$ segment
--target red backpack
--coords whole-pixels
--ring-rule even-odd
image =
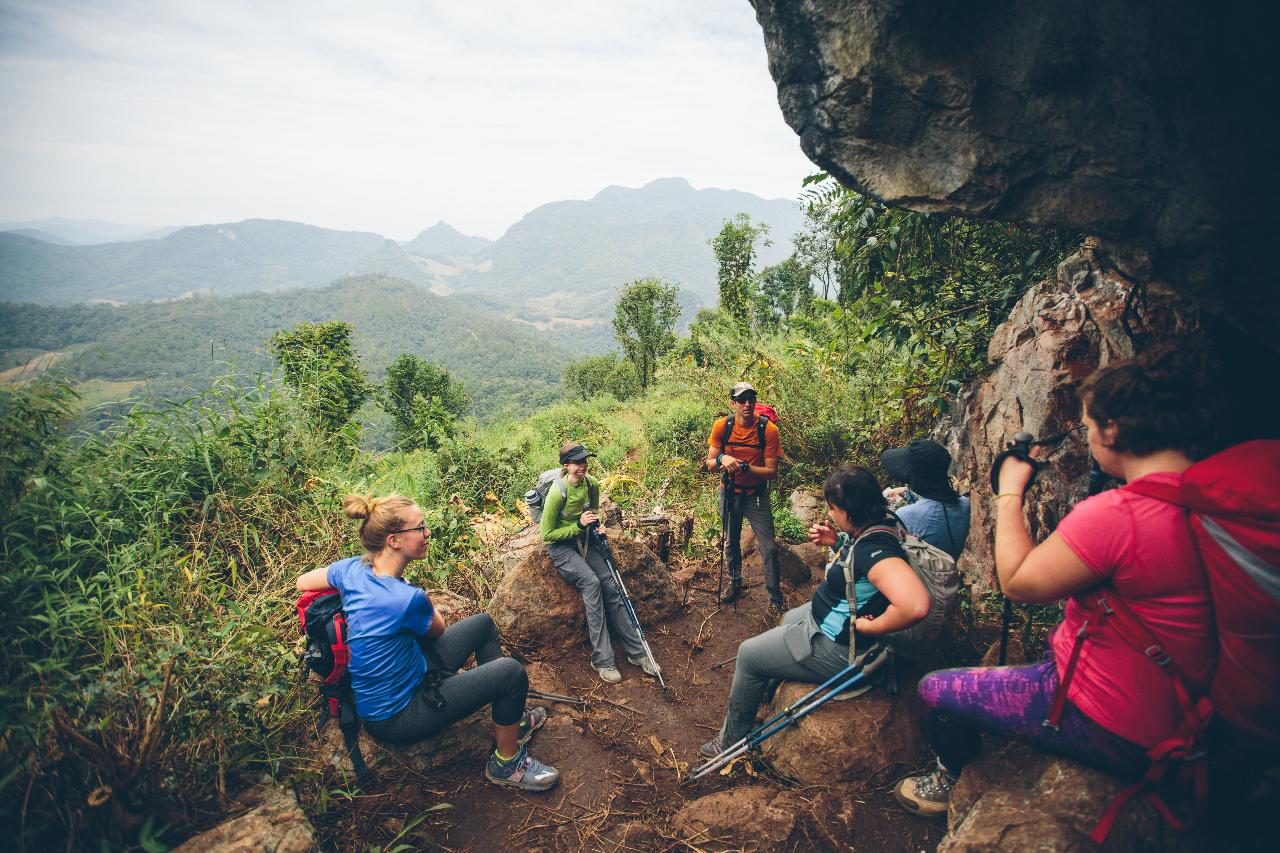
[[[1110,585],[1103,585],[1091,597],[1091,617],[1083,624],[1052,702],[1046,725],[1058,725],[1082,644],[1089,633],[1107,626],[1171,677],[1183,714],[1183,721],[1175,735],[1149,749],[1151,765],[1144,779],[1120,793],[1104,814],[1090,837],[1101,845],[1125,802],[1145,789],[1156,808],[1174,825],[1181,825],[1168,808],[1150,789],[1177,763],[1184,774],[1194,777],[1198,803],[1203,806],[1207,793],[1207,774],[1200,738],[1215,713],[1247,738],[1272,748],[1280,744],[1280,440],[1258,440],[1234,446],[1186,469],[1178,486],[1139,480],[1123,487],[1132,492],[1184,507],[1205,573],[1216,622],[1219,656],[1207,697],[1193,697],[1178,669],[1153,634]]]
[[[320,678],[320,709],[316,727],[318,733],[332,716],[338,720],[357,780],[365,780],[370,774],[360,750],[358,740],[359,719],[356,713],[354,698],[348,666],[350,658],[347,622],[338,590],[327,588],[321,590],[304,592],[297,600],[296,607],[302,631],[307,640],[304,661],[307,667]]]

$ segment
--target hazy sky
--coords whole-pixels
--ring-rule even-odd
[[[736,188],[768,197],[795,197],[803,176],[814,171],[780,113],[759,26],[747,0],[636,0],[632,2],[466,2],[171,0],[85,0],[0,0],[0,222],[64,216],[153,225],[187,225],[258,217],[292,219],[334,228],[370,230],[403,240],[441,219],[466,232],[495,238],[527,211],[548,201],[590,197],[607,185],[638,186],[658,177],[685,176],[696,187]]]

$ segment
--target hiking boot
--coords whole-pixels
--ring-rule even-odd
[[[530,740],[534,732],[541,728],[547,718],[548,714],[544,707],[527,708],[520,722],[518,732],[518,745],[524,745]]]
[[[940,767],[929,773],[905,778],[895,787],[894,794],[898,802],[907,810],[924,817],[946,817],[948,810],[949,800],[957,779]]]
[[[731,579],[729,585],[719,598],[719,602],[723,604],[730,604],[736,601],[742,594],[743,585],[741,579]]]
[[[708,759],[714,758],[723,751],[722,738],[722,734],[718,734],[707,742],[700,746],[699,751],[700,755]]]
[[[500,762],[496,754],[492,754],[485,765],[484,776],[486,780],[500,786],[512,787],[527,791],[545,791],[555,786],[559,780],[559,772],[555,768],[537,761],[528,754],[526,746],[521,746],[515,757],[507,762]]]
[[[627,655],[628,662],[635,666],[640,667],[645,674],[651,677],[658,677],[661,671],[661,667],[646,655],[635,656]]]
[[[600,676],[602,681],[611,684],[619,683],[624,679],[620,672],[615,666],[601,667],[594,667]]]

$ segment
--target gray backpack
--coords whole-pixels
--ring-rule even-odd
[[[536,524],[541,523],[546,497],[553,483],[560,492],[562,499],[567,499],[567,486],[562,475],[561,467],[545,470],[540,474],[534,487],[525,493],[524,499],[529,511],[532,522]],[[589,497],[589,504],[593,506],[598,505],[598,486],[593,479],[588,479]]]
[[[880,525],[866,529],[849,547],[849,557],[844,562],[843,567],[846,583],[846,601],[855,602],[852,552],[858,541],[873,533],[888,532],[898,537],[907,557],[907,561],[925,586],[931,601],[929,612],[924,619],[912,626],[885,636],[885,640],[896,653],[915,658],[928,649],[937,638],[956,607],[959,590],[959,580],[955,560],[946,552],[910,533],[903,527]],[[850,646],[851,661],[855,653],[852,640]]]

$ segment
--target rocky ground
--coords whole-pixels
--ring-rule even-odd
[[[438,850],[859,850],[958,853],[1020,849],[1068,851],[1097,849],[1087,836],[1122,784],[1100,772],[1013,745],[992,742],[961,777],[947,821],[928,822],[899,810],[890,793],[896,780],[931,761],[922,736],[920,704],[914,689],[920,670],[900,664],[896,697],[879,687],[854,701],[830,702],[764,744],[764,762],[684,786],[680,781],[700,760],[696,749],[719,730],[739,642],[770,627],[758,555],[745,535],[747,593],[735,608],[715,605],[717,565],[686,559],[674,548],[665,563],[645,544],[654,538],[641,529],[637,540],[614,528],[609,539],[668,685],[666,690],[621,659],[624,682],[604,685],[590,666],[580,597],[561,580],[529,530],[506,543],[498,590],[487,606],[512,652],[525,660],[533,688],[585,699],[585,706],[551,705],[549,721],[530,743],[534,756],[561,769],[561,783],[549,793],[521,794],[486,784],[480,773],[493,744],[487,708],[422,744],[390,750],[362,735],[362,752],[377,776],[361,789],[355,787],[339,731],[331,724],[323,740],[299,745],[315,757],[315,772],[295,777],[296,791],[265,788],[243,794],[238,815],[183,846],[187,851]],[[1275,803],[1280,775],[1266,777],[1268,788],[1241,792],[1235,816],[1206,833],[1178,835],[1143,801],[1125,810],[1103,850],[1255,849],[1261,834],[1243,830],[1246,816],[1275,813],[1248,804]],[[783,589],[792,607],[808,601],[821,570],[823,548],[783,546]],[[947,652],[926,667],[973,661],[987,643],[951,637],[939,644]],[[477,611],[475,602],[435,589],[431,597],[448,624]],[[763,716],[808,691],[810,686],[784,683]],[[817,510],[793,496],[792,509],[803,520]]]
[[[458,850],[482,850],[498,844],[506,849],[803,849],[934,850],[945,829],[900,812],[887,789],[907,768],[897,764],[886,765],[859,786],[842,785],[838,793],[822,785],[791,782],[766,775],[751,776],[740,766],[730,777],[716,777],[685,788],[679,782],[691,763],[698,764],[697,747],[716,733],[724,711],[738,642],[769,627],[757,559],[748,562],[748,582],[755,581],[736,609],[714,606],[715,575],[698,574],[691,579],[687,603],[676,616],[648,628],[647,635],[669,686],[665,692],[633,666],[621,665],[626,680],[620,685],[603,685],[591,669],[585,644],[531,667],[535,688],[586,698],[586,710],[551,705],[551,717],[532,742],[533,755],[561,769],[562,783],[546,795],[520,795],[488,785],[480,776],[480,756],[422,775],[404,767],[398,773],[381,770],[377,789],[348,801],[335,800],[315,824],[322,846],[339,851],[389,842],[409,818],[441,803],[449,803],[400,840]],[[811,597],[811,585],[789,591],[790,603],[799,604]]]

